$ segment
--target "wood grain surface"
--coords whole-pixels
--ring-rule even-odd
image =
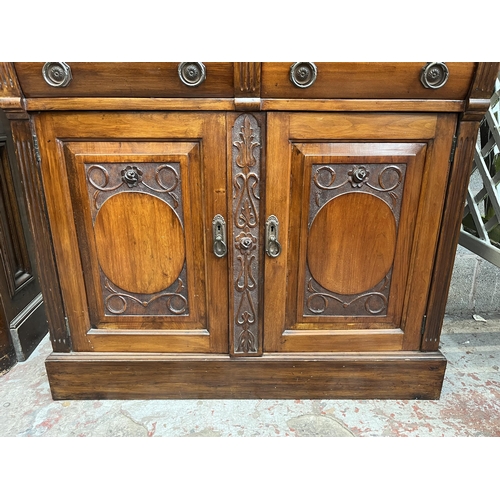
[[[368,398],[387,399],[439,399],[447,360],[439,353],[417,353],[405,352],[396,354],[389,353],[367,354],[309,355],[305,354],[290,356],[266,354],[262,357],[232,358],[228,356],[138,355],[129,356],[117,354],[51,354],[47,360],[46,367],[54,399],[216,399],[222,398],[243,399],[295,399],[299,398],[316,399]]]

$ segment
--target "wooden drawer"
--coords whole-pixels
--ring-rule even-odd
[[[189,86],[181,82],[178,72],[179,63],[104,63],[74,62],[66,63],[71,67],[72,79],[66,87],[52,87],[44,79],[42,73],[43,63],[24,63],[14,63],[21,87],[26,97],[186,97],[233,97],[234,93],[233,86],[233,63],[204,63],[206,70],[206,79],[197,86]]]
[[[421,70],[427,63],[314,63],[317,68],[317,77],[315,82],[307,88],[299,88],[290,81],[290,68],[295,63],[262,63],[262,98],[269,98],[344,99],[349,98],[368,99],[454,99],[461,100],[466,98],[475,71],[476,63],[445,63],[449,71],[449,77],[444,86],[438,89],[425,88],[420,80]]]

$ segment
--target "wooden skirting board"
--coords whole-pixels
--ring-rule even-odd
[[[445,357],[438,351],[431,353],[407,352],[390,353],[304,354],[299,355],[267,354],[262,357],[233,359],[226,355],[194,355],[99,353],[51,353],[46,362],[46,367],[54,400],[73,399],[343,399],[369,398],[374,399],[439,399],[447,363]]]

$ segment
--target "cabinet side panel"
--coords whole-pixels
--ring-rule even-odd
[[[461,123],[458,136],[454,162],[451,170],[446,203],[441,227],[441,231],[430,292],[426,324],[421,349],[425,351],[433,351],[438,349],[440,336],[452,274],[456,250],[460,233],[459,229],[461,223],[463,212],[462,208],[469,181],[473,155],[479,126],[479,122],[470,121]]]
[[[437,243],[442,220],[444,203],[449,172],[449,161],[457,117],[453,114],[439,114],[438,118],[435,138],[430,146],[423,177],[422,188],[418,218],[426,222],[417,229],[414,239],[414,253],[420,257],[412,261],[410,268],[409,284],[405,299],[406,309],[403,315],[403,327],[408,334],[403,345],[403,349],[416,350],[420,348],[421,338],[421,327],[426,311]]]
[[[36,245],[36,260],[49,328],[52,345],[55,352],[69,352],[71,348],[71,343],[67,328],[62,298],[53,250],[53,245],[47,215],[40,174],[33,146],[33,137],[28,120],[12,120],[11,125],[19,169],[23,184],[29,223]]]

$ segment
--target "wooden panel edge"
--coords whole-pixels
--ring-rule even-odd
[[[460,112],[464,110],[465,106],[465,102],[461,100],[438,100],[416,99],[281,99],[278,98],[274,99],[261,99],[261,110],[266,111],[374,111],[379,112],[384,111],[407,112],[411,111],[420,112]]]
[[[453,269],[463,213],[462,208],[465,199],[472,167],[472,162],[479,123],[474,121],[465,121],[460,123],[454,160],[451,166],[445,204],[433,271],[431,278],[427,312],[427,318],[420,348],[425,351],[438,350],[440,336]]]
[[[77,111],[97,110],[108,111],[132,111],[139,110],[150,111],[154,110],[163,111],[171,110],[200,111],[231,111],[235,109],[235,103],[234,99],[228,98],[222,98],[218,99],[212,98],[118,98],[30,98],[25,100],[26,107],[27,111],[64,111],[68,110]]]
[[[36,261],[45,308],[48,321],[52,346],[55,351],[67,352],[71,350],[71,340],[68,331],[55,259],[52,239],[42,187],[41,175],[37,161],[33,140],[33,136],[29,120],[11,120],[11,127],[13,138],[16,144],[16,153],[20,174],[24,187],[23,191],[28,213],[28,222],[36,243]]]
[[[231,111],[239,109],[245,104],[245,111],[248,107],[255,112],[259,106],[261,111],[340,111],[435,112],[462,112],[465,108],[465,102],[461,100],[426,100],[396,99],[389,100],[349,99],[264,99],[240,97],[235,99],[223,98],[219,99],[201,98],[92,98],[29,98],[24,101],[27,111],[102,110],[106,111],[119,110],[146,110]],[[20,99],[11,102],[4,99],[1,106],[20,106]]]

